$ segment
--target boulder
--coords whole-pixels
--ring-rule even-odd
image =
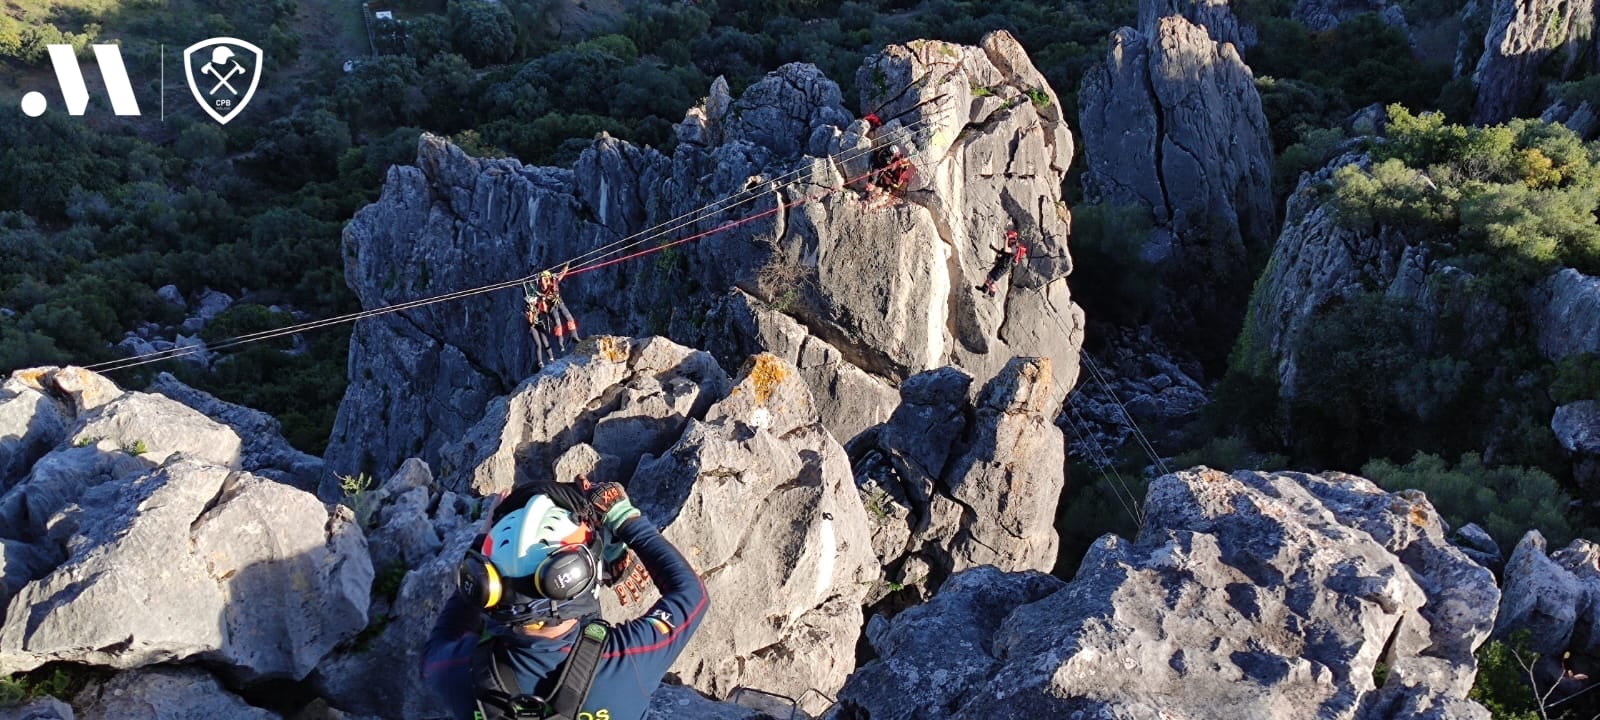
[[[482,523],[475,522],[474,502],[437,486],[426,463],[412,459],[375,491],[371,500],[369,545],[378,580],[372,585],[372,602],[366,627],[354,641],[339,648],[319,665],[311,680],[319,693],[334,705],[350,713],[388,718],[444,717],[448,713],[418,675],[424,643],[446,600],[455,592],[456,570]]]
[[[1582,487],[1592,488],[1600,484],[1600,401],[1584,400],[1557,407],[1551,422],[1551,428],[1560,444],[1574,460],[1574,480]]]
[[[1530,295],[1530,302],[1534,309],[1539,348],[1546,358],[1557,362],[1569,356],[1581,353],[1600,353],[1600,277],[1587,276],[1571,268],[1564,268],[1544,280]]]
[[[1488,28],[1483,38],[1483,51],[1472,74],[1477,93],[1472,124],[1484,125],[1501,123],[1523,114],[1542,89],[1541,71],[1562,80],[1571,77],[1592,52],[1591,43],[1595,20],[1592,0],[1488,0]],[[1559,51],[1560,57],[1550,60]]]
[[[1107,534],[1091,546],[1073,582],[1034,601],[1023,594],[984,644],[970,651],[952,642],[948,652],[926,652],[927,642],[880,645],[886,652],[872,668],[894,668],[900,682],[922,684],[917,696],[940,701],[917,706],[926,718],[1135,717],[1199,718],[1236,717],[1405,718],[1424,716],[1489,719],[1487,711],[1466,699],[1477,667],[1471,653],[1491,630],[1498,593],[1491,575],[1447,543],[1439,516],[1421,495],[1385,493],[1367,480],[1342,474],[1222,473],[1202,468],[1163,476],[1152,482],[1143,525],[1135,542]],[[948,657],[956,652],[975,665],[994,667],[976,679]],[[869,716],[894,716],[883,695]],[[1390,669],[1383,686],[1375,685],[1373,672],[1380,662]],[[960,692],[928,690],[948,684]]]
[[[1488,533],[1475,523],[1468,523],[1454,530],[1450,540],[1467,556],[1498,575],[1503,567],[1504,557],[1501,548]]]
[[[500,492],[524,481],[550,479],[556,460],[574,444],[586,441],[602,454],[625,455],[636,463],[645,454],[659,454],[677,440],[689,418],[726,393],[730,381],[711,356],[656,337],[639,341],[608,336],[591,337],[572,353],[518,388],[513,394],[492,401],[480,421],[443,450],[445,487],[478,495]]]
[[[1142,245],[1141,257],[1162,275],[1165,287],[1182,287],[1183,294],[1161,298],[1162,315],[1155,320],[1163,333],[1192,345],[1217,348],[1207,354],[1210,362],[1226,351],[1212,336],[1234,331],[1217,318],[1237,317],[1248,297],[1247,254],[1272,247],[1276,213],[1271,191],[1273,158],[1268,127],[1251,72],[1232,43],[1218,43],[1204,29],[1180,15],[1142,12],[1140,28],[1122,28],[1113,37],[1105,60],[1087,71],[1080,90],[1081,122],[1088,168],[1083,177],[1085,196],[1091,202],[1147,210],[1154,226]]]
[[[242,444],[239,435],[230,428],[184,405],[157,394],[129,392],[88,414],[71,435],[72,443],[102,443],[107,441],[158,466],[173,454],[182,453],[194,459],[228,468],[240,468]]]
[[[214,319],[232,306],[234,299],[225,293],[206,288],[195,301],[195,316],[204,322],[208,322]]]
[[[129,669],[166,661],[197,659],[221,665],[239,682],[304,678],[334,646],[352,637],[364,624],[373,574],[364,539],[346,509],[332,512],[309,494],[263,478],[179,457],[151,473],[114,480],[88,490],[76,504],[50,521],[51,536],[65,547],[68,559],[48,575],[26,586],[12,599],[0,635],[0,673],[30,670],[53,660]]]
[[[713,697],[724,697],[741,685],[796,698],[812,689],[832,695],[855,666],[854,650],[862,624],[861,601],[879,573],[868,539],[867,514],[853,485],[845,451],[822,426],[813,400],[797,369],[772,355],[753,357],[727,397],[711,407],[704,419],[691,421],[679,441],[659,457],[643,461],[627,488],[632,499],[701,572],[712,602],[696,635],[672,668],[683,683]]]
[[[1525,628],[1530,634],[1530,649],[1543,655],[1558,654],[1565,650],[1570,639],[1584,593],[1582,586],[1572,574],[1552,561],[1547,555],[1545,539],[1537,530],[1530,530],[1513,551],[1504,571],[1503,590],[1496,625],[1496,635],[1503,636]]]
[[[0,720],[75,720],[75,714],[70,706],[53,697],[44,697],[24,703],[16,707],[0,709]]]
[[[253,706],[229,692],[210,673],[190,667],[167,667],[163,666],[116,674],[106,681],[92,683],[75,697],[74,702],[79,708],[78,720],[212,720],[216,718],[237,718],[241,720],[282,720],[279,714]]]
[[[232,429],[241,440],[240,469],[313,492],[324,469],[321,459],[295,449],[283,438],[280,422],[266,413],[223,401],[205,392],[189,387],[170,374],[163,371],[147,389],[183,404]]]
[[[725,702],[715,702],[686,686],[663,684],[652,694],[649,705],[644,716],[644,720],[762,720],[774,716],[760,713],[756,710]]]
[[[902,387],[902,403],[888,422],[874,430],[872,444],[855,448],[857,477],[867,506],[873,509],[874,548],[899,585],[915,586],[921,595],[932,594],[949,574],[980,565],[995,565],[1003,571],[1050,570],[1055,566],[1058,539],[1054,529],[1055,503],[1065,484],[1064,442],[1060,430],[1053,423],[1051,366],[1047,359],[1015,359],[980,391],[975,401],[967,399],[971,377],[950,367],[912,377]]]
[[[786,64],[732,98],[723,82],[685,118],[673,157],[602,135],[570,169],[528,167],[511,159],[476,159],[434,135],[420,138],[416,166],[391,168],[379,201],[357,213],[345,231],[346,280],[366,308],[389,306],[434,294],[504,282],[507,277],[581,258],[562,288],[585,333],[664,334],[681,343],[714,350],[733,367],[754,352],[771,351],[800,366],[816,397],[829,406],[830,428],[842,439],[887,417],[888,389],[915,372],[954,363],[986,382],[1015,354],[1051,357],[1065,388],[1073,383],[1084,321],[1066,286],[1068,221],[1059,188],[1074,151],[1059,100],[1012,37],[1000,31],[973,48],[926,41],[886,48],[863,65],[862,103],[890,121],[876,137],[846,115],[837,87],[808,65]],[[453,483],[461,442],[495,398],[522,387],[532,368],[519,296],[485,293],[362,320],[354,330],[350,382],[326,456],[333,473],[371,472],[385,477],[411,456],[430,462],[447,485]],[[912,147],[920,179],[905,201],[870,210],[845,184],[865,172],[870,147],[894,137]],[[1027,235],[1033,252],[996,299],[977,291],[1006,227],[1013,225]],[[636,261],[586,268],[584,261],[668,238],[695,239]],[[646,417],[667,396],[645,386],[638,397]],[[617,457],[625,474],[635,458],[595,444],[600,453]],[[642,423],[617,419],[620,440]],[[761,305],[729,296],[736,287]]]
[[[14,377],[0,386],[0,492],[7,490],[24,476],[32,465],[65,437],[72,421],[70,411],[64,404],[38,389]]]
[[[868,635],[877,658],[854,672],[839,695],[840,717],[869,717],[875,720],[916,720],[960,706],[963,700],[991,679],[1002,663],[993,639],[998,629],[1015,608],[1044,598],[1060,590],[1066,583],[1049,575],[1033,571],[1005,573],[992,566],[981,566],[955,573],[929,601],[900,613]]]

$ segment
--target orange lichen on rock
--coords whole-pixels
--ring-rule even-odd
[[[764,404],[771,395],[776,391],[777,387],[789,377],[789,372],[778,358],[768,353],[764,353],[755,357],[748,378],[754,391],[756,402]]]

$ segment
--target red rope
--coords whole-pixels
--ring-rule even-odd
[[[714,228],[645,250],[572,271],[567,275],[574,276],[640,257],[737,227],[777,213],[824,197],[872,175],[872,170],[859,176],[847,180],[838,188],[830,189],[815,195],[806,197],[791,203],[781,202],[773,208]]]

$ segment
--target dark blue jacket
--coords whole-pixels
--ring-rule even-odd
[[[634,550],[663,596],[643,616],[615,627],[607,639],[602,661],[579,720],[640,720],[648,707],[649,698],[697,628],[708,607],[708,597],[700,579],[680,553],[658,531],[652,523],[641,517],[624,523],[615,536]],[[458,720],[472,720],[475,709],[475,690],[471,665],[473,651],[484,636],[484,615],[454,594],[446,603],[424,649],[422,675]],[[577,627],[561,639],[534,638],[498,633],[488,642],[497,642],[508,648],[506,655],[523,690],[531,692],[545,677],[557,672],[570,651],[579,631]]]

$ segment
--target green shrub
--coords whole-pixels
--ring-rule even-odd
[[[1529,670],[1539,656],[1528,649],[1528,630],[1520,630],[1505,640],[1493,640],[1482,645],[1475,654],[1478,664],[1477,675],[1468,697],[1484,706],[1495,720],[1544,720],[1544,715],[1540,712]]]
[[[1555,404],[1563,405],[1584,400],[1600,400],[1600,353],[1581,353],[1563,359],[1557,366],[1554,379],[1551,384],[1550,395]]]
[[[1570,498],[1553,477],[1538,469],[1512,466],[1486,467],[1477,453],[1465,453],[1453,468],[1439,456],[1419,452],[1405,465],[1397,465],[1386,460],[1373,460],[1362,467],[1362,474],[1387,490],[1421,490],[1451,526],[1458,527],[1470,522],[1479,524],[1508,553],[1529,529],[1539,529],[1554,547],[1565,545],[1574,537],[1576,526],[1569,514]]]
[[[1120,322],[1138,322],[1155,302],[1160,288],[1159,281],[1152,267],[1142,259],[1141,252],[1150,235],[1154,220],[1147,208],[1140,206],[1119,206],[1106,203],[1078,205],[1073,210],[1071,251],[1078,265],[1093,271],[1074,274],[1075,297],[1092,317]]]
[[[1267,471],[1287,469],[1289,459],[1281,454],[1260,452],[1253,447],[1249,440],[1239,434],[1212,438],[1199,448],[1178,455],[1172,464],[1173,468],[1203,465],[1223,471],[1248,470],[1259,470]]]

